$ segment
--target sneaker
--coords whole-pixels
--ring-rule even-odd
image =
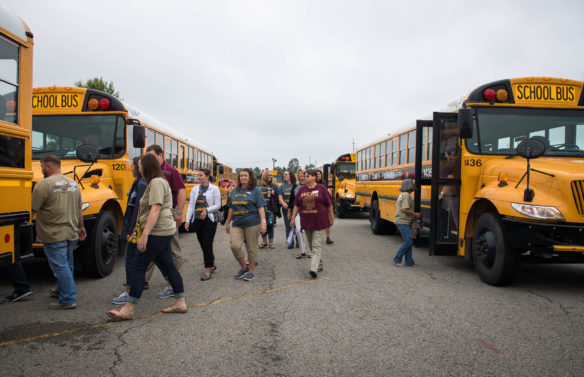
[[[326,244],[333,244],[333,242],[331,238],[329,237],[327,237]]]
[[[318,274],[317,273],[316,271],[310,270],[309,272],[312,277],[315,278],[316,278]]]
[[[174,297],[174,292],[171,286],[167,286],[165,289],[158,294],[158,298],[160,299],[164,299],[172,297]]]
[[[246,268],[247,269],[240,269],[236,275],[235,274],[235,279],[241,279],[245,276],[244,275],[250,270]]]
[[[290,249],[293,249],[295,247],[291,245],[286,248]]]
[[[127,301],[128,296],[128,292],[125,291],[117,297],[112,299],[112,304],[119,305],[124,305]]]
[[[395,263],[394,261],[393,265],[397,267],[403,267],[403,264],[399,263]]]
[[[242,278],[245,281],[250,281],[254,279],[255,277],[255,275],[250,271],[249,271],[245,273]]]
[[[10,302],[15,302],[20,300],[26,297],[31,295],[33,293],[30,291],[26,291],[28,292],[20,293],[15,292],[5,298]]]
[[[59,303],[51,303],[47,306],[51,309],[75,309],[76,307],[76,303],[71,304],[67,305],[63,305]]]
[[[51,288],[50,291],[50,297],[57,298],[59,298],[59,293],[56,288]]]
[[[200,280],[202,281],[206,281],[210,279],[211,279],[211,274],[207,275],[208,274],[203,273],[201,276]]]

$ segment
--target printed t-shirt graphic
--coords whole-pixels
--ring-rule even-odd
[[[330,223],[328,207],[332,206],[332,199],[327,189],[322,184],[317,184],[314,188],[310,189],[305,185],[300,188],[296,197],[294,205],[299,207],[299,211],[301,216],[302,229],[307,230],[322,230],[330,227]]]
[[[237,188],[233,190],[229,200],[228,206],[232,209],[233,219],[233,226],[242,227],[247,227],[260,224],[260,217],[258,211],[259,208],[267,206],[260,188],[256,186],[253,190],[245,189],[238,190]]]

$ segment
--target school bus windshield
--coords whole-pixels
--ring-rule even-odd
[[[472,138],[467,140],[467,149],[472,153],[489,155],[493,154],[516,155],[516,147],[523,140],[530,138],[540,139],[546,146],[545,156],[571,157],[584,157],[584,111],[525,109],[490,109],[482,108],[477,110],[477,118],[475,131]]]
[[[76,158],[76,148],[83,144],[91,144],[96,146],[100,153],[100,158],[117,158],[123,156],[125,149],[125,123],[123,117],[116,115],[67,115],[63,116],[34,116],[32,128],[32,155],[34,159],[38,159],[48,154],[52,154],[62,158]]]
[[[355,178],[356,170],[356,166],[355,162],[349,163],[338,162],[337,164],[336,162],[336,174],[338,177],[341,176],[346,179],[346,178],[351,179],[351,178]]]

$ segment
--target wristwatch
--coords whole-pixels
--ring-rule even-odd
[[[181,210],[176,210],[176,214],[181,215],[182,217],[183,211]]]

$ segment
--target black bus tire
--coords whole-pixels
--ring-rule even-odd
[[[475,269],[482,281],[488,284],[496,286],[504,286],[508,285],[515,279],[519,272],[520,266],[520,255],[511,248],[504,236],[504,232],[496,215],[492,213],[484,213],[479,217],[474,230],[472,245],[473,249],[472,252]]]
[[[371,206],[369,218],[371,226],[372,234],[380,235],[384,233],[385,227],[384,221],[380,218],[379,207],[379,203],[377,199],[372,199]]]
[[[99,216],[91,230],[80,254],[81,262],[84,273],[96,278],[102,278],[110,275],[114,267],[118,250],[118,238],[116,220],[113,214],[109,211],[104,211]]]
[[[337,198],[336,203],[337,201],[336,210],[336,214],[338,218],[346,218],[347,216],[347,211],[338,197]]]

